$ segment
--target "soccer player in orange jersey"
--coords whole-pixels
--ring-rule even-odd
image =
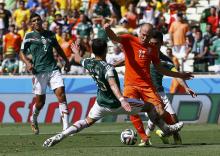
[[[153,26],[147,23],[141,26],[139,36],[137,37],[127,34],[122,35],[118,36],[112,31],[108,23],[104,25],[104,27],[106,32],[108,36],[111,40],[122,44],[124,49],[125,57],[125,80],[124,95],[125,97],[141,99],[146,102],[153,104],[158,114],[169,124],[173,124],[172,117],[169,113],[164,110],[164,105],[156,91],[153,85],[150,74],[150,66],[151,62],[153,63],[158,72],[168,76],[174,77],[178,77],[184,79],[189,79],[193,77],[190,73],[185,73],[173,72],[166,69],[160,66],[160,62],[158,49],[156,46],[148,44],[150,39]],[[139,115],[131,115],[130,119],[140,136],[143,141],[138,145],[142,146],[149,145],[149,139],[145,132],[144,127]]]

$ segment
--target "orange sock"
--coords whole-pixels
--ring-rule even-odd
[[[167,112],[165,112],[165,114],[164,119],[167,124],[171,125],[176,123],[175,120],[172,115]]]
[[[139,115],[130,115],[130,120],[133,124],[133,125],[136,129],[142,140],[145,141],[149,138],[146,134],[145,131],[143,123]]]

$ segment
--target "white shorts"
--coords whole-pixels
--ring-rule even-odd
[[[173,55],[177,57],[179,59],[181,59],[185,57],[186,55],[186,45],[174,45],[172,51],[173,51]]]
[[[143,101],[135,99],[128,98],[127,101],[131,104],[131,108],[132,108],[131,112],[126,112],[122,107],[110,109],[110,108],[100,106],[97,102],[97,100],[91,109],[88,115],[89,118],[93,119],[98,120],[102,118],[107,115],[111,115],[124,114],[129,114],[129,115],[133,114],[137,114],[142,111],[145,105]]]
[[[61,74],[59,70],[57,70],[47,73],[45,73],[34,75],[33,80],[33,93],[38,95],[42,95],[46,94],[46,90],[47,86],[48,86],[53,90],[60,87],[63,87],[64,85],[63,79]]]
[[[162,100],[165,105],[164,109],[169,113],[172,114],[176,114],[170,102],[170,101],[164,92],[159,92],[159,94]]]

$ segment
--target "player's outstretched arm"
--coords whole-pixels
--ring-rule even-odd
[[[184,86],[184,88],[186,92],[186,93],[190,94],[194,99],[197,95],[187,84],[185,80],[178,78],[176,78],[179,83],[183,88]]]
[[[80,49],[79,44],[75,42],[76,43],[72,43],[71,45],[71,49],[74,54],[74,61],[79,64],[81,63],[79,62],[83,59],[80,55]]]
[[[127,101],[122,95],[120,91],[120,90],[117,85],[114,77],[110,77],[108,80],[109,86],[110,84],[111,89],[116,97],[121,103],[121,106],[128,112],[132,111],[131,110],[131,107],[129,103]]]
[[[110,39],[110,40],[120,43],[121,42],[121,38],[118,36],[111,30],[109,22],[108,24],[107,22],[104,26],[105,31],[108,36]]]
[[[165,68],[159,64],[155,65],[154,65],[157,71],[164,75],[172,77],[180,78],[186,80],[192,79],[194,76],[193,77],[192,73],[188,72],[190,73],[186,72],[188,73],[183,72],[183,73],[178,72],[174,72],[169,70]]]

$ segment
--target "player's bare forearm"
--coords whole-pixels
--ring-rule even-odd
[[[126,110],[128,112],[132,111],[131,110],[131,107],[129,103],[127,101],[123,96],[118,86],[117,85],[117,84],[114,77],[110,78],[109,77],[108,82],[109,84],[111,89],[118,100],[120,101],[121,105],[125,111]]]
[[[23,51],[20,51],[19,53],[19,57],[26,65],[31,62],[29,60],[24,54]]]
[[[164,75],[177,78],[181,78],[185,80],[186,80],[190,79],[194,77],[191,73],[186,73],[174,72],[169,70],[165,68],[159,64],[155,65],[154,65],[158,72],[159,72]]]
[[[187,87],[188,88],[189,88],[185,80],[184,80],[180,78],[176,78],[176,79],[181,86],[184,87],[185,91]]]
[[[186,93],[191,95],[193,98],[197,96],[197,95],[187,84],[185,80],[178,78],[176,78],[179,84],[183,87],[184,87]]]
[[[106,23],[104,26],[105,31],[107,35],[110,39],[110,40],[120,43],[121,42],[121,38],[118,36],[111,30],[110,25],[111,24]]]
[[[109,84],[111,89],[118,100],[119,99],[123,97],[123,96],[118,86],[117,87],[117,82],[116,84],[115,78],[109,78],[108,81]]]

